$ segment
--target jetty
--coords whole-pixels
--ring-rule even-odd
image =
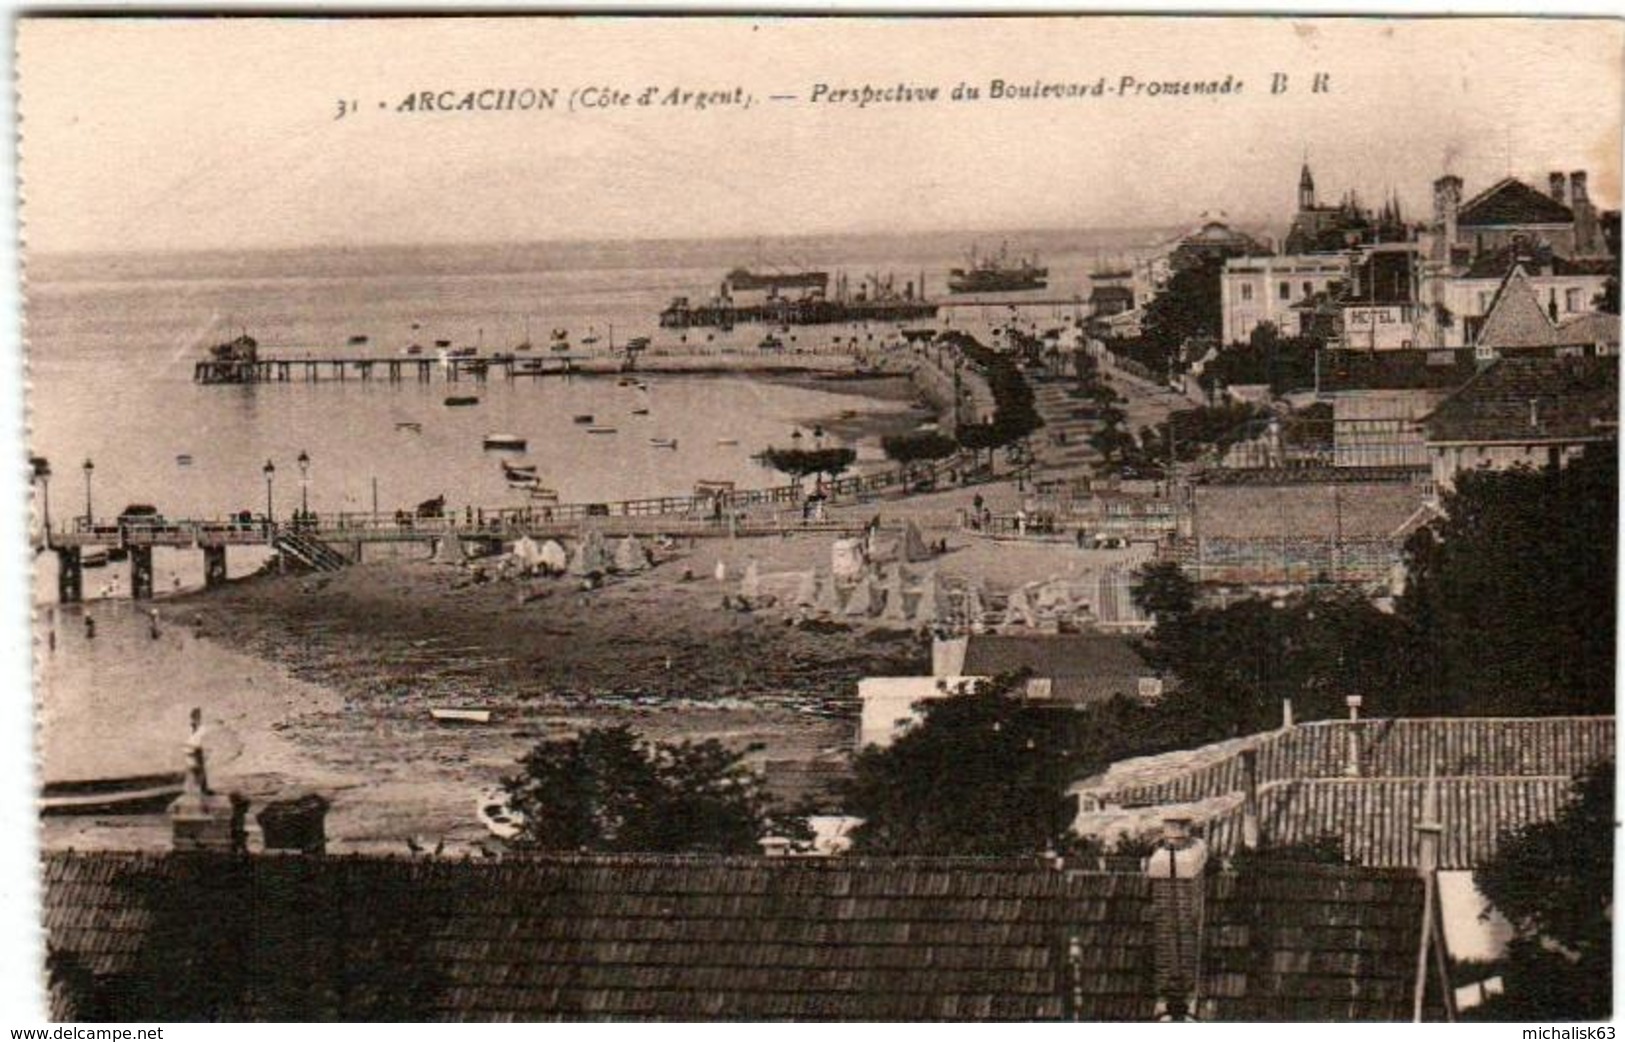
[[[228,550],[233,547],[269,548],[281,557],[317,571],[334,571],[361,560],[367,544],[416,543],[435,548],[448,538],[493,552],[521,537],[569,539],[589,529],[605,537],[729,538],[779,536],[800,532],[852,533],[865,527],[862,517],[818,519],[805,510],[811,496],[822,495],[824,504],[864,503],[950,482],[975,480],[981,476],[973,457],[962,455],[929,464],[844,477],[814,485],[793,484],[757,489],[735,489],[725,484],[703,483],[690,495],[588,503],[535,503],[523,506],[445,508],[441,503],[432,511],[300,513],[290,521],[244,513],[204,519],[141,518],[97,519],[78,518],[42,533],[37,548],[54,552],[58,560],[58,594],[61,604],[83,600],[83,571],[90,556],[121,550],[130,564],[132,596],[139,601],[154,597],[153,553],[158,549],[202,552],[206,588],[226,582]]]
[[[211,357],[195,362],[193,382],[204,384],[243,384],[361,380],[430,383],[438,379],[450,382],[470,381],[483,382],[493,374],[505,380],[574,375],[590,359],[610,360],[606,356],[554,353],[525,358],[508,355],[450,357],[443,359],[415,357],[387,358],[302,357],[298,358],[259,357],[257,352],[243,357]]]

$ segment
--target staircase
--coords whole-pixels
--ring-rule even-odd
[[[340,570],[348,565],[349,561],[332,547],[311,535],[292,532],[280,532],[272,543],[274,549],[316,571],[330,572]]]

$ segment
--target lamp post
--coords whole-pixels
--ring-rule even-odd
[[[93,525],[92,486],[92,478],[94,467],[92,460],[87,457],[82,465],[85,482],[85,525],[88,530]]]
[[[36,456],[31,459],[33,478],[40,483],[42,500],[41,511],[44,541],[48,546],[51,530],[49,508],[49,481],[51,474],[49,463],[46,458]]]
[[[268,459],[262,469],[266,484],[266,509],[265,514],[268,528],[273,522],[273,484],[275,469],[274,464]]]
[[[302,449],[296,460],[300,470],[301,490],[301,515],[308,514],[308,474],[310,459],[307,452]]]

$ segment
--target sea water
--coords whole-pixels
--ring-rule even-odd
[[[772,242],[682,241],[30,256],[25,300],[31,452],[49,459],[54,474],[36,493],[36,514],[48,504],[57,525],[88,511],[109,518],[131,503],[152,503],[167,517],[209,518],[245,510],[284,517],[303,505],[317,511],[392,512],[443,495],[449,509],[527,505],[527,493],[507,486],[498,458],[535,466],[538,480],[569,503],[687,494],[702,479],[758,488],[783,481],[751,458],[819,417],[888,407],[846,392],[732,376],[644,376],[646,390],[606,377],[417,381],[410,368],[401,382],[326,379],[252,385],[195,385],[192,369],[212,345],[245,332],[259,340],[263,356],[400,358],[414,342],[432,359],[438,339],[491,352],[512,351],[529,336],[529,357],[546,358],[554,329],[566,332],[575,350],[602,351],[633,336],[649,336],[658,348],[755,351],[764,327],[686,331],[660,330],[657,313],[675,296],[707,299],[730,268],[844,271],[851,285],[889,273],[897,290],[922,278],[930,296],[943,297],[945,276],[973,240],[988,251],[999,237],[943,234],[807,238]],[[1122,260],[1148,233],[1049,233],[1010,236],[1022,251],[1037,249],[1051,270],[1050,289],[1030,296],[1060,302],[1086,295],[1089,271],[1104,258]],[[875,331],[797,326],[796,347],[815,348]],[[483,450],[490,433],[518,434],[530,443],[523,458]],[[193,556],[158,577],[160,587],[192,581]],[[959,308],[962,317],[995,321],[1002,309]],[[477,407],[443,405],[448,394],[478,395]],[[614,434],[589,434],[575,416],[617,428]],[[877,459],[878,445],[862,443],[859,458]],[[1078,307],[1048,304],[1056,321]],[[676,440],[676,449],[655,446],[651,439]]]

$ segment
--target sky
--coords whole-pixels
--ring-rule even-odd
[[[1430,182],[1446,170],[1464,178],[1469,196],[1510,173],[1543,188],[1548,170],[1588,170],[1594,200],[1619,205],[1622,23],[1567,20],[1072,18],[647,19],[579,17],[515,19],[22,19],[17,28],[24,252],[43,252],[738,236],[974,229],[1169,226],[1221,211],[1240,223],[1281,225],[1291,218],[1299,165],[1307,156],[1324,198],[1353,188],[1369,201],[1395,190],[1415,218],[1430,210]],[[673,87],[750,93],[755,104],[696,110],[661,106],[519,112],[402,112],[402,100],[420,92],[558,88],[561,106],[581,87],[664,94]],[[1121,84],[1124,75],[1140,81],[1241,81],[1239,95],[993,100],[989,81]],[[811,100],[815,87],[938,87],[940,101],[859,105]],[[960,82],[984,89],[975,102],[948,99]],[[1310,91],[1315,73],[1329,76],[1330,91]],[[341,98],[361,107],[336,120]],[[1269,92],[1278,72],[1289,89]]]

